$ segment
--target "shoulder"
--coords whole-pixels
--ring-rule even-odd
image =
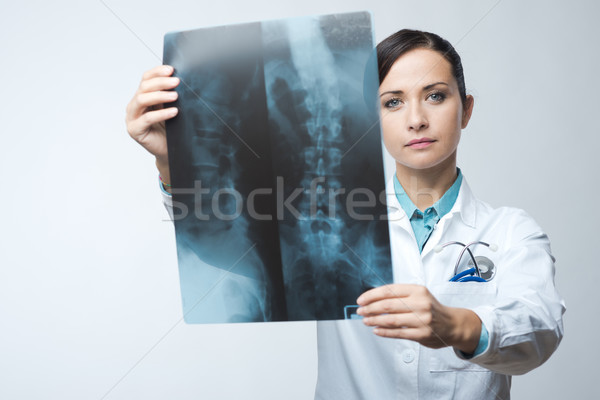
[[[505,206],[499,207],[493,207],[488,203],[476,197],[471,191],[466,183],[465,188],[464,195],[470,198],[462,203],[474,209],[462,211],[467,213],[474,212],[474,223],[477,229],[502,235],[507,243],[513,243],[521,241],[531,237],[536,237],[545,236],[544,231],[535,219],[527,212],[521,208]]]
[[[491,230],[495,231],[503,236],[505,243],[515,244],[525,242],[532,240],[537,241],[541,240],[549,244],[547,235],[539,224],[529,213],[522,209],[514,207],[505,206],[496,208],[485,202],[478,199],[475,201],[477,209],[477,226],[486,230]]]

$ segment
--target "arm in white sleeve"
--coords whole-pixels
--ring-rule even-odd
[[[563,327],[562,316],[566,309],[564,302],[556,290],[554,282],[555,267],[548,237],[534,221],[525,213],[521,211],[515,220],[510,238],[498,262],[496,276],[498,291],[496,303],[474,307],[473,311],[479,316],[489,333],[489,343],[484,351],[468,360],[496,372],[511,375],[523,374],[539,366],[546,361],[557,348],[563,336]],[[459,351],[454,350],[459,358],[467,358]]]

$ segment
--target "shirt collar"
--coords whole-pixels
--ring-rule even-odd
[[[460,191],[463,178],[462,173],[459,168],[457,168],[458,176],[453,184],[436,203],[434,203],[432,207],[436,212],[439,219],[451,211],[455,204]],[[406,193],[395,174],[393,177],[394,190],[398,201],[408,217],[412,219],[415,214],[415,212],[422,213],[412,201]]]

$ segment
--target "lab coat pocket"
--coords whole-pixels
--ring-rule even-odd
[[[445,282],[433,285],[429,289],[430,291],[441,304],[452,307],[458,307],[470,309],[483,305],[493,303],[497,295],[497,288],[495,280],[488,282]],[[485,372],[489,370],[469,361],[461,359],[455,353],[452,347],[446,347],[441,349],[431,350],[430,358],[430,372],[461,371],[466,371]]]
[[[459,307],[471,309],[481,305],[493,303],[497,295],[497,288],[496,281],[491,281],[487,282],[444,282],[432,285],[428,288],[432,294],[441,304],[452,307]]]
[[[469,372],[486,372],[490,370],[469,361],[461,359],[455,354],[452,347],[447,347],[433,350],[430,358],[429,369],[431,373],[442,372],[458,372],[462,371]]]

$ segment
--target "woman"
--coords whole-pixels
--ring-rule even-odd
[[[537,224],[523,211],[510,208],[495,209],[475,198],[456,164],[456,155],[462,129],[466,128],[473,110],[474,98],[466,93],[460,57],[448,42],[434,34],[403,29],[381,42],[377,48],[379,67],[382,130],[385,146],[396,162],[396,172],[388,187],[393,187],[395,195],[388,199],[394,280],[395,284],[372,289],[357,299],[363,321],[318,321],[319,371],[316,398],[373,399],[401,398],[452,399],[509,398],[511,375],[522,374],[542,364],[556,349],[562,338],[564,305],[554,286],[554,263],[548,238]],[[161,178],[168,188],[169,180],[164,122],[178,113],[174,107],[162,108],[162,104],[175,100],[178,79],[169,77],[173,69],[163,65],[147,72],[126,111],[129,134],[154,155]],[[475,282],[448,281],[458,272],[454,265],[474,267]],[[465,253],[460,246],[449,246],[454,241],[475,244]]]

